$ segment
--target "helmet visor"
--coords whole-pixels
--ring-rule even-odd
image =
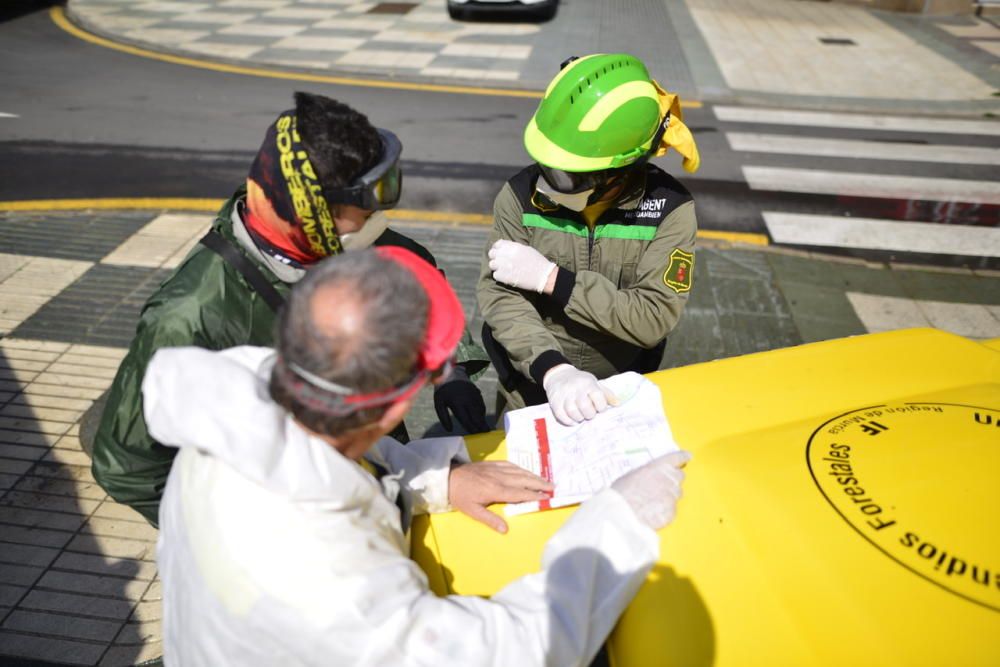
[[[545,165],[538,164],[543,176],[550,186],[558,192],[565,194],[574,194],[594,188],[606,179],[607,169],[593,172],[570,172],[549,167]]]
[[[400,169],[401,143],[393,132],[377,128],[383,147],[382,156],[378,163],[348,186],[324,192],[329,203],[353,205],[366,210],[380,210],[393,208],[398,202],[401,194],[402,173]]]

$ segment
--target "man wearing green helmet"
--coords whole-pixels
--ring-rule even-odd
[[[697,224],[692,196],[680,183],[648,160],[673,148],[683,156],[684,169],[694,172],[700,161],[693,137],[682,121],[679,100],[652,80],[642,62],[627,54],[599,54],[568,60],[550,84],[524,134],[525,147],[535,162],[510,179],[495,199],[493,231],[483,260],[477,295],[486,321],[482,339],[500,375],[500,399],[511,409],[549,401],[556,419],[567,424],[591,418],[616,400],[598,380],[629,370],[648,372],[658,369],[667,335],[678,322],[692,285]]]

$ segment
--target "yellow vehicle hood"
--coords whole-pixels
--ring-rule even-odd
[[[979,343],[933,329],[915,329],[822,342],[662,371],[649,376],[661,389],[664,408],[678,444],[693,452],[677,521],[662,531],[660,561],[608,640],[609,657],[614,666],[665,665],[999,665],[1000,653],[1000,340]],[[538,570],[544,542],[574,510],[568,508],[511,518],[509,534],[501,536],[457,513],[422,518],[414,526],[414,555],[438,593],[489,595],[520,575]],[[505,457],[502,432],[467,438],[474,459]]]

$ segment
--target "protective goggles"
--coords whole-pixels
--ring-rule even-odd
[[[380,161],[364,174],[357,178],[349,185],[342,188],[324,188],[324,195],[329,203],[353,205],[366,210],[392,209],[400,199],[402,176],[399,163],[402,150],[402,145],[396,135],[389,131],[377,127],[383,149]]]
[[[609,182],[622,173],[621,169],[607,169],[590,172],[569,172],[539,164],[542,174],[548,184],[555,190],[564,194],[574,194],[597,188]]]
[[[346,416],[365,409],[389,405],[412,397],[428,382],[449,375],[454,365],[453,354],[464,332],[465,318],[461,304],[451,287],[441,272],[410,251],[394,246],[384,246],[374,249],[380,256],[400,264],[410,272],[420,284],[428,297],[428,312],[427,325],[413,374],[399,385],[377,392],[361,393],[353,389],[321,378],[294,363],[278,358],[276,368],[290,374],[296,397],[311,408],[335,416]]]

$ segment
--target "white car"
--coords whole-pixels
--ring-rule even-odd
[[[475,12],[516,13],[532,14],[540,20],[550,20],[555,14],[559,0],[447,0],[448,11],[451,18],[459,20],[466,18]]]

